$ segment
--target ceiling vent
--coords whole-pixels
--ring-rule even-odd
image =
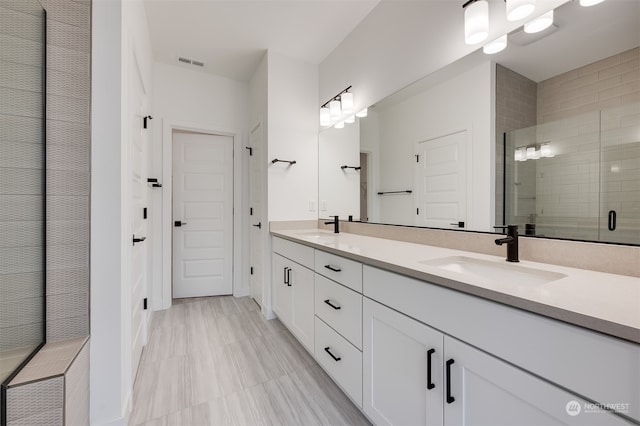
[[[187,58],[182,57],[178,57],[177,59],[178,61],[186,64],[190,64],[195,66],[204,67],[205,64],[202,62],[194,60]]]

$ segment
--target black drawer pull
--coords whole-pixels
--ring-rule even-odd
[[[455,400],[455,399],[451,394],[451,366],[454,362],[453,358],[446,361],[446,400],[447,404],[452,404]]]
[[[340,359],[342,358],[334,356],[330,350],[330,347],[325,347],[324,350],[326,352],[333,358],[336,362],[342,360]]]
[[[325,265],[324,267],[332,271],[336,272],[340,272],[342,270],[338,267],[335,267],[331,265]]]
[[[432,382],[432,354],[435,353],[435,349],[432,348],[427,351],[427,389],[431,390],[431,389],[435,388],[435,384],[433,383]]]
[[[290,268],[286,267],[284,267],[284,274],[283,283],[289,285],[287,286],[291,286],[290,281],[290,273],[289,275]]]
[[[337,306],[331,303],[330,299],[328,299],[323,302],[328,305],[334,309],[337,310],[341,309],[341,307],[339,306]]]
[[[617,215],[615,210],[610,210],[608,213],[608,230],[610,231],[614,231],[616,228],[616,217]]]
[[[286,278],[286,283],[288,286],[292,286],[291,280],[291,276],[290,275],[292,270],[291,268],[287,268],[286,274],[287,280]]]

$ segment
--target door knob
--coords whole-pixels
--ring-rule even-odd
[[[455,223],[451,223],[449,224],[455,226],[459,228],[464,228],[465,226],[465,222],[461,221]]]
[[[260,222],[257,224],[251,225],[258,228],[261,229],[261,222]]]
[[[186,222],[179,221],[175,221],[174,223],[175,227],[180,227],[187,224]]]

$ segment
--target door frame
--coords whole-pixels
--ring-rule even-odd
[[[174,130],[179,130],[232,137],[233,141],[233,247],[232,251],[233,261],[232,283],[233,295],[237,297],[244,295],[242,281],[241,267],[242,257],[241,249],[242,227],[243,220],[241,207],[242,203],[242,135],[240,130],[218,128],[211,125],[163,119],[162,148],[163,157],[162,176],[163,193],[162,202],[162,274],[161,309],[168,309],[172,304],[172,278],[173,274],[172,259],[173,236],[172,220],[173,196],[172,179],[173,165],[172,156],[173,138],[172,134]]]

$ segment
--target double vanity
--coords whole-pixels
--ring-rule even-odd
[[[346,233],[337,234],[317,229],[272,230],[272,273],[271,306],[276,315],[366,416],[376,425],[548,424],[611,425],[640,423],[640,289],[637,278],[525,261],[513,264],[495,256]]]

